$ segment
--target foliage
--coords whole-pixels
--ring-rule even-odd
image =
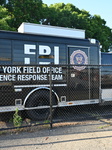
[[[7,0],[0,0],[0,5],[5,5],[6,1]]]
[[[98,39],[103,47],[104,52],[105,51],[108,50],[109,45],[110,47],[111,42],[111,38],[112,32],[111,34],[111,29],[105,25],[106,23],[107,22],[103,19],[100,19],[102,18],[98,15],[94,15],[91,19],[90,26],[91,24],[90,29],[89,27],[87,31],[91,31],[92,35],[90,34],[88,34],[88,37],[94,38],[93,37],[96,39]]]
[[[15,28],[19,28],[17,27],[23,22],[28,22],[39,23],[40,17],[41,19],[42,5],[42,1],[40,0],[31,0],[33,1],[29,0],[8,0],[10,1],[6,4],[6,8],[8,9],[12,16],[13,15],[14,15],[13,20],[13,22],[12,23]]]
[[[0,30],[11,30],[11,28],[13,31],[13,28],[10,27],[9,23],[11,22],[11,18],[8,14],[8,13],[7,9],[1,6],[0,7]]]
[[[45,15],[46,21],[42,23],[45,24],[49,24],[55,26],[60,26],[72,28],[84,29],[86,32],[86,38],[94,38],[100,41],[100,42],[102,46],[102,51],[107,51],[112,42],[112,35],[111,30],[110,28],[106,26],[106,21],[99,16],[100,15],[95,15],[93,16],[89,14],[90,13],[85,10],[80,10],[76,7],[74,5],[70,4],[69,3],[65,5],[64,3],[57,3],[49,6],[48,12],[46,16]]]
[[[14,127],[20,127],[22,123],[22,119],[20,115],[19,117],[18,110],[17,108],[13,116],[13,121]]]
[[[106,21],[103,19],[98,15],[96,15],[92,16],[89,12],[85,10],[81,10],[72,4],[68,3],[69,4],[60,3],[50,4],[52,5],[48,6],[41,1],[43,0],[8,0],[8,4],[5,4],[5,0],[2,0],[0,4],[1,5],[0,10],[0,29],[11,30],[17,29],[22,22],[39,23],[49,25],[66,27],[73,28],[84,29],[86,32],[86,38],[94,38],[100,41],[100,42],[102,46],[102,51],[108,51],[109,46],[112,44],[112,36],[111,29],[107,26],[106,25]]]

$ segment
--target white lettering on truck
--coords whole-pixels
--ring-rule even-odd
[[[32,49],[36,49],[36,45],[32,45],[26,44],[24,46],[24,53],[27,54],[32,55],[30,54],[35,55],[37,53],[34,52],[29,51]],[[30,58],[26,57],[24,60],[25,65],[26,64],[30,64]]]
[[[36,55],[36,51],[33,50],[37,50],[36,49],[36,45],[25,44],[24,47],[24,54],[28,54],[29,56],[29,57],[25,57],[24,60],[24,64],[30,64],[31,62],[30,61],[30,55]],[[49,46],[43,45],[39,45],[39,54],[40,56],[44,55],[42,56],[51,55],[51,48]],[[59,64],[59,47],[58,46],[54,46],[54,64]],[[45,62],[47,61],[43,61],[41,62],[40,60],[39,64],[50,64],[50,62],[49,61]],[[30,51],[32,50],[34,51],[32,52]]]

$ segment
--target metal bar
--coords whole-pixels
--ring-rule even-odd
[[[50,74],[49,78],[50,88],[50,127],[52,130],[52,122],[53,124],[52,117],[52,73],[51,69],[52,69],[50,65]]]

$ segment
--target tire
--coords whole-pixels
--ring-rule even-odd
[[[38,90],[31,94],[27,101],[26,106],[26,107],[30,107],[45,106],[50,106],[50,91],[42,90]],[[26,112],[28,116],[31,120],[43,120],[48,119],[48,118],[50,114],[50,108],[45,108],[47,109],[37,109],[27,110]],[[55,105],[56,105],[56,98],[54,94],[52,96],[52,101],[53,99],[52,104]]]

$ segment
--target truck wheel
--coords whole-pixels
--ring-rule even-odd
[[[30,95],[30,96],[27,101],[26,105],[27,109],[29,107],[46,106],[50,106],[50,92],[45,90],[41,90],[37,91]],[[30,119],[33,120],[43,120],[48,119],[48,118],[50,114],[50,108],[44,108],[42,109],[37,109],[27,110],[27,114]],[[56,105],[56,98],[54,94],[52,96],[52,101],[53,99],[52,104],[55,105]]]

